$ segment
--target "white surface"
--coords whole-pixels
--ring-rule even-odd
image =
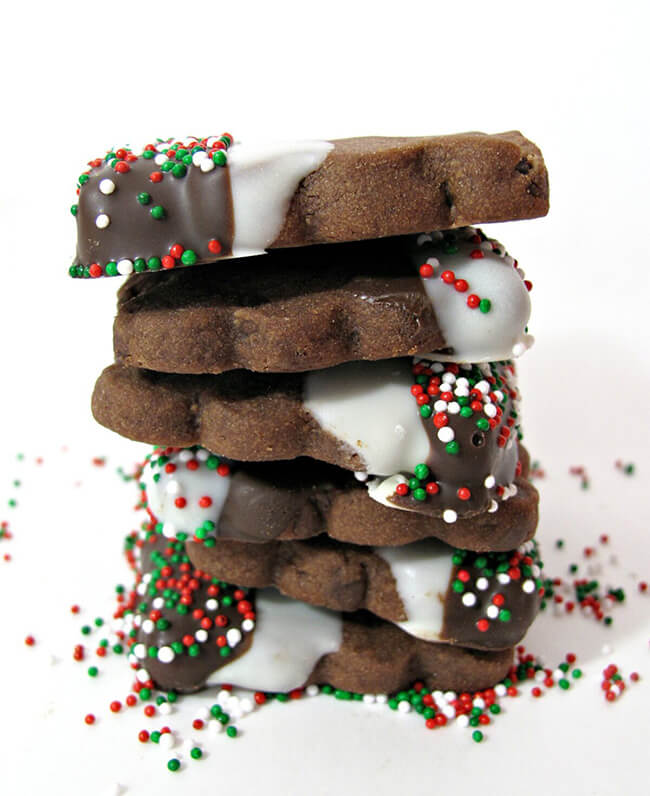
[[[107,608],[120,565],[117,549],[132,520],[126,491],[107,472],[88,467],[89,455],[109,453],[112,466],[133,461],[138,448],[91,424],[87,403],[98,370],[110,360],[110,319],[119,278],[75,283],[64,275],[74,250],[73,185],[85,161],[113,144],[177,133],[208,133],[228,128],[238,136],[317,137],[520,129],[542,146],[551,177],[552,213],[545,219],[488,228],[515,254],[534,283],[531,329],[538,343],[520,362],[526,442],[550,475],[542,485],[541,537],[552,572],[604,532],[611,532],[624,584],[632,567],[648,577],[647,499],[650,435],[644,402],[650,390],[648,342],[648,198],[647,9],[633,0],[528,6],[520,4],[340,3],[325,4],[281,4],[216,6],[176,19],[159,6],[16,3],[4,13],[0,204],[3,280],[0,302],[3,378],[0,393],[0,487],[6,494],[15,475],[14,453],[45,454],[47,469],[26,471],[15,521],[16,540],[0,546],[14,555],[12,564],[0,563],[3,639],[1,749],[3,794],[100,794],[120,781],[130,794],[206,793],[223,786],[239,793],[416,793],[451,790],[460,796],[492,791],[495,776],[500,794],[642,793],[647,778],[648,600],[632,594],[609,632],[577,616],[558,620],[546,615],[532,629],[527,644],[554,665],[569,648],[578,653],[587,677],[567,694],[551,693],[537,703],[513,700],[479,747],[458,727],[429,733],[415,717],[323,699],[267,708],[242,721],[243,738],[206,740],[207,758],[175,776],[163,764],[172,753],[136,741],[137,730],[151,724],[138,709],[126,716],[110,716],[108,701],[126,696],[129,677],[117,664],[95,683],[69,659],[79,623],[66,612],[73,600],[85,605],[84,620]],[[598,673],[611,659],[646,678],[614,705],[603,704]],[[589,467],[592,489],[584,493],[566,470],[573,463]],[[625,479],[612,465],[618,456],[637,463],[637,476]],[[51,574],[62,547],[75,559],[61,565],[70,579]],[[549,542],[563,535],[571,552],[557,555]],[[63,466],[59,447],[69,443],[76,465]],[[91,709],[103,720],[89,730],[81,719]],[[23,647],[22,638],[31,630],[40,638],[36,649]],[[27,577],[41,584],[31,599],[23,597]],[[190,708],[173,721],[188,730]],[[46,660],[53,649],[63,661],[50,668]],[[605,639],[614,648],[610,656],[599,654]],[[71,470],[84,480],[84,488],[74,488]]]

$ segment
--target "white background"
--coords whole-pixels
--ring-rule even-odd
[[[66,274],[74,249],[73,186],[86,161],[113,146],[161,135],[207,135],[227,129],[241,139],[253,136],[329,138],[365,134],[407,135],[519,129],[541,146],[551,177],[551,214],[545,219],[491,227],[534,281],[532,331],[539,341],[521,363],[527,445],[550,473],[543,492],[541,539],[565,537],[576,552],[606,531],[616,537],[623,580],[630,569],[650,575],[649,544],[641,512],[646,511],[650,441],[646,405],[650,387],[647,321],[650,306],[648,238],[649,135],[647,14],[641,2],[465,3],[308,3],[14,3],[1,20],[0,238],[3,279],[0,294],[0,493],[14,476],[16,450],[35,455],[68,446],[83,464],[91,454],[109,453],[111,464],[129,464],[141,449],[92,424],[88,402],[94,379],[111,358],[111,322],[118,279],[71,281]],[[648,685],[610,707],[597,694],[601,639],[577,618],[559,628],[545,617],[532,632],[531,646],[554,662],[572,646],[584,648],[594,680],[531,711],[517,705],[480,748],[452,731],[430,736],[417,724],[341,706],[301,703],[287,713],[271,709],[250,720],[248,736],[232,744],[216,739],[211,756],[175,780],[131,739],[143,723],[134,719],[127,742],[123,725],[105,723],[91,736],[79,721],[89,687],[63,669],[43,667],[43,651],[22,649],[26,617],[38,628],[37,611],[47,604],[50,643],[56,647],[57,620],[69,596],[51,573],[51,562],[61,554],[52,534],[93,574],[60,566],[73,575],[75,600],[95,583],[99,605],[116,579],[110,564],[97,574],[99,562],[111,561],[130,520],[105,483],[94,472],[75,507],[67,466],[50,464],[64,482],[33,477],[32,513],[15,516],[30,529],[14,542],[19,559],[0,570],[3,636],[11,639],[0,661],[5,698],[0,727],[0,762],[11,793],[87,793],[120,780],[134,793],[208,792],[208,782],[241,792],[392,792],[399,786],[421,794],[446,785],[457,793],[491,792],[495,776],[501,793],[643,793],[642,726],[647,731]],[[622,661],[647,672],[648,603],[638,598],[609,639]],[[18,615],[10,601],[29,576],[41,583]],[[594,484],[587,495],[566,472],[572,464],[587,465]],[[612,466],[618,456],[637,462],[636,478],[625,480]],[[34,677],[33,689],[10,689],[9,680]]]

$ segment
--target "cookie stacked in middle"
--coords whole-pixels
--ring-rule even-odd
[[[519,396],[512,359],[530,345],[528,282],[503,246],[472,226],[448,230],[414,230],[412,235],[273,250],[265,255],[151,274],[133,274],[120,290],[114,332],[116,363],[101,374],[92,400],[95,419],[119,433],[157,446],[143,468],[142,489],[150,519],[144,541],[151,546],[151,561],[140,564],[139,593],[146,597],[135,625],[135,654],[156,682],[188,690],[215,680],[267,690],[282,690],[325,679],[337,687],[362,692],[392,691],[420,678],[432,688],[472,689],[491,685],[508,671],[514,645],[521,639],[539,607],[539,562],[533,537],[537,521],[537,493],[528,481],[528,456],[521,444]],[[285,658],[281,677],[267,681],[265,671],[279,655]],[[240,611],[219,613],[219,588]],[[174,614],[179,605],[195,605],[190,618]],[[193,592],[207,589],[198,608]]]

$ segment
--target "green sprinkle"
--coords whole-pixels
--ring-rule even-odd
[[[570,686],[570,682],[566,679],[565,678],[561,678],[558,682],[559,687],[564,690],[568,690]]]
[[[455,455],[459,454],[460,446],[456,440],[452,440],[446,444],[445,449],[448,454]]]
[[[159,743],[160,738],[162,734],[158,731],[152,731],[150,735],[150,740],[154,743]]]
[[[153,218],[157,220],[163,219],[165,216],[165,211],[163,207],[159,205],[157,205],[151,208],[150,213]]]
[[[177,758],[173,758],[167,761],[167,767],[170,772],[175,772],[179,770],[181,765],[179,760]]]
[[[426,404],[420,407],[420,413],[423,418],[427,419],[427,418],[431,417],[433,411],[431,406],[427,404]]]
[[[83,625],[81,629],[81,633],[85,635],[89,635],[91,632],[91,627],[88,625]]]
[[[92,666],[88,668],[87,672],[89,676],[95,678],[98,674],[98,669],[96,666]]]
[[[492,714],[497,715],[501,712],[501,707],[497,704],[492,704],[489,708],[489,710]]]
[[[183,253],[181,257],[181,262],[185,265],[194,265],[197,261],[197,256],[194,251],[190,249],[186,249]]]
[[[463,417],[468,418],[473,416],[473,410],[468,406],[463,406],[460,411],[460,415]]]
[[[484,737],[483,733],[479,730],[475,730],[472,734],[472,738],[476,743],[480,743],[483,739]]]
[[[580,679],[582,676],[582,670],[578,668],[577,668],[572,671],[572,677],[575,679]]]
[[[71,214],[74,216],[76,216],[78,211],[78,206],[77,204],[73,204],[70,209]]]
[[[160,168],[162,172],[168,172],[172,170],[174,165],[174,163],[170,160],[169,160],[162,164]]]
[[[160,258],[154,256],[149,258],[147,262],[147,266],[149,270],[158,271],[162,266]]]
[[[145,192],[140,192],[137,196],[137,201],[142,205],[148,205],[151,201],[151,197],[149,193]]]
[[[202,750],[198,747],[193,747],[190,752],[192,759],[197,760],[201,759],[202,755]]]
[[[117,265],[114,261],[111,261],[106,264],[105,269],[105,273],[109,276],[114,276],[118,274]]]
[[[220,166],[224,166],[227,160],[226,155],[222,150],[219,150],[213,154],[212,158],[215,165]]]
[[[417,501],[422,501],[426,500],[427,494],[425,489],[421,487],[414,489],[412,494],[414,499],[419,500]]]
[[[233,738],[237,737],[238,731],[236,727],[234,726],[230,726],[226,728],[226,733],[228,737]]]
[[[463,593],[465,588],[463,582],[458,579],[457,579],[453,581],[452,586],[453,591],[457,593]]]
[[[562,549],[564,546],[564,540],[562,539],[557,539],[555,543],[556,548],[558,549]]]
[[[488,299],[481,299],[480,303],[479,304],[479,308],[480,312],[486,314],[490,312],[491,306],[491,301]]]
[[[430,472],[429,468],[426,464],[422,463],[416,465],[414,469],[414,473],[417,478],[421,480],[425,479],[429,476]]]
[[[489,422],[486,418],[482,417],[481,417],[477,419],[476,424],[477,428],[478,428],[483,431],[487,431],[490,427]]]
[[[171,172],[174,177],[181,178],[185,176],[187,172],[187,167],[182,162],[178,162],[172,167]]]

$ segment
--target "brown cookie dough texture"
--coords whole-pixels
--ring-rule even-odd
[[[401,138],[376,137],[339,139],[320,167],[302,181],[292,200],[282,229],[272,246],[279,247],[369,239],[483,223],[540,217],[548,212],[548,177],[540,150],[517,131],[491,135],[475,132],[433,137]]]
[[[446,345],[432,306],[414,269],[408,245],[401,239],[393,239],[272,251],[268,255],[161,273],[154,280],[147,274],[136,274],[128,279],[118,293],[118,312],[114,325],[114,348],[116,360],[125,365],[172,373],[215,373],[238,368],[260,371],[291,372],[318,369],[353,360],[389,358],[439,350]]]
[[[221,580],[231,580],[243,586],[260,588],[273,586],[288,597],[333,610],[351,612],[363,609],[392,622],[406,621],[408,616],[389,564],[371,548],[349,545],[323,538],[308,541],[274,542],[258,545],[221,540],[212,547],[189,541],[186,546],[187,553],[196,568]],[[459,571],[467,567],[455,565],[450,571],[450,582],[444,585],[438,595],[444,606],[444,617],[438,640],[478,649],[505,649],[519,643],[535,617],[540,603],[539,593],[525,594],[517,580],[502,586],[494,576],[486,591],[479,592],[476,604],[471,609],[462,605],[462,595],[450,588]],[[482,632],[475,626],[496,593],[504,597],[513,617],[509,622],[496,622],[491,632]],[[451,548],[447,551],[450,558],[453,552]]]

